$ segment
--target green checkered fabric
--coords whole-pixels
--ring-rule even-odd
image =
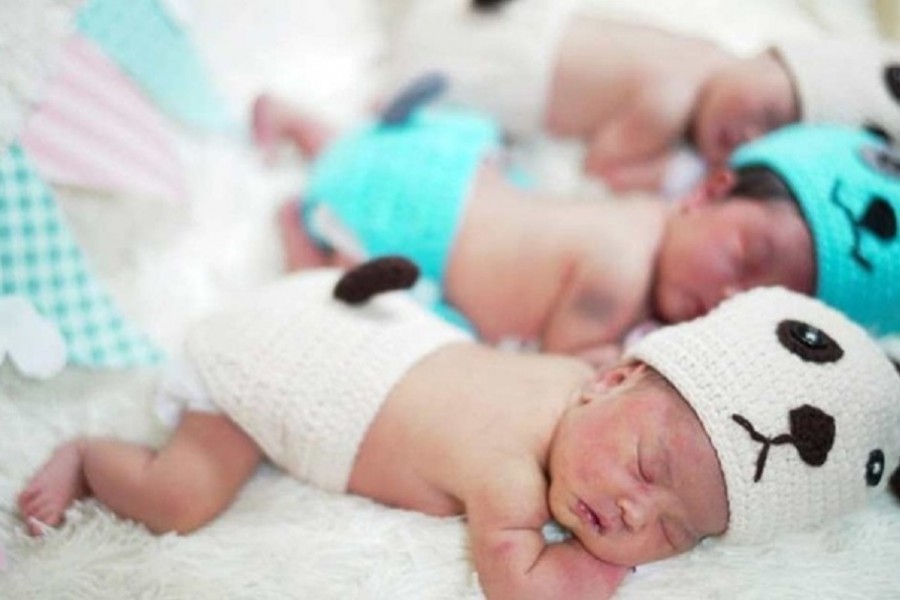
[[[33,168],[21,147],[14,143],[0,160],[0,295],[17,295],[27,297],[38,312],[55,323],[66,341],[69,363],[93,367],[122,368],[154,364],[161,360],[161,354],[149,340],[122,317],[110,297],[90,271],[85,257],[67,226],[50,190]]]

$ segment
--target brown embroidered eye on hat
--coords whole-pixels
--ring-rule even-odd
[[[655,331],[636,344],[627,354],[655,368],[678,390],[695,411],[715,448],[726,483],[729,507],[729,526],[722,538],[737,542],[760,542],[785,532],[805,529],[864,505],[870,491],[886,487],[892,471],[900,470],[900,375],[882,347],[854,322],[817,300],[779,288],[759,288],[729,299],[705,317]]]

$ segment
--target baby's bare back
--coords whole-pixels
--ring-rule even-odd
[[[465,218],[451,255],[447,276],[447,298],[471,320],[482,338],[494,343],[508,336],[539,342],[543,350],[571,354],[587,351],[601,345],[620,342],[630,329],[647,317],[656,256],[668,211],[667,204],[656,198],[632,198],[617,201],[611,200],[545,198],[509,185],[492,165],[486,166],[473,187]]]
[[[350,479],[350,491],[390,505],[437,515],[459,514],[465,511],[465,503],[484,485],[495,481],[507,466],[527,458],[543,465],[552,433],[564,408],[578,398],[581,389],[592,373],[583,363],[569,358],[508,353],[473,344],[455,344],[441,349],[417,363],[392,390],[371,426],[360,448]]]

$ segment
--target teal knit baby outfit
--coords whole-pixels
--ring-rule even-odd
[[[457,324],[464,324],[463,317],[442,301],[442,288],[450,253],[464,215],[471,185],[483,160],[501,147],[501,134],[492,122],[474,113],[459,111],[418,109],[398,123],[374,122],[336,141],[318,158],[311,171],[309,185],[303,199],[301,213],[303,221],[312,238],[322,246],[356,254],[361,259],[400,253],[417,264],[426,283],[437,288],[434,309]]]

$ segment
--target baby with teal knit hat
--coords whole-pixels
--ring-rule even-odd
[[[865,131],[830,125],[792,125],[740,147],[726,168],[713,172],[694,190],[675,203],[647,197],[601,202],[583,198],[552,198],[524,185],[509,171],[502,137],[493,122],[481,114],[431,108],[423,103],[441,87],[428,78],[387,108],[384,116],[333,142],[334,134],[269,97],[258,101],[255,113],[257,133],[292,139],[314,161],[303,197],[284,206],[280,217],[289,268],[353,263],[379,255],[404,254],[419,264],[429,287],[417,293],[441,315],[491,343],[510,338],[531,342],[544,351],[575,354],[604,363],[628,334],[645,321],[680,322],[707,313],[723,299],[745,289],[776,284],[823,299],[878,334],[900,332],[900,279],[892,276],[899,268],[895,214],[900,197],[899,156],[887,142]]]
[[[741,148],[730,159],[736,169],[766,169],[778,176],[797,204],[812,233],[817,266],[815,295],[837,307],[878,333],[900,332],[900,241],[897,237],[897,214],[900,209],[900,152],[873,133],[839,126],[795,127],[782,130]]]

